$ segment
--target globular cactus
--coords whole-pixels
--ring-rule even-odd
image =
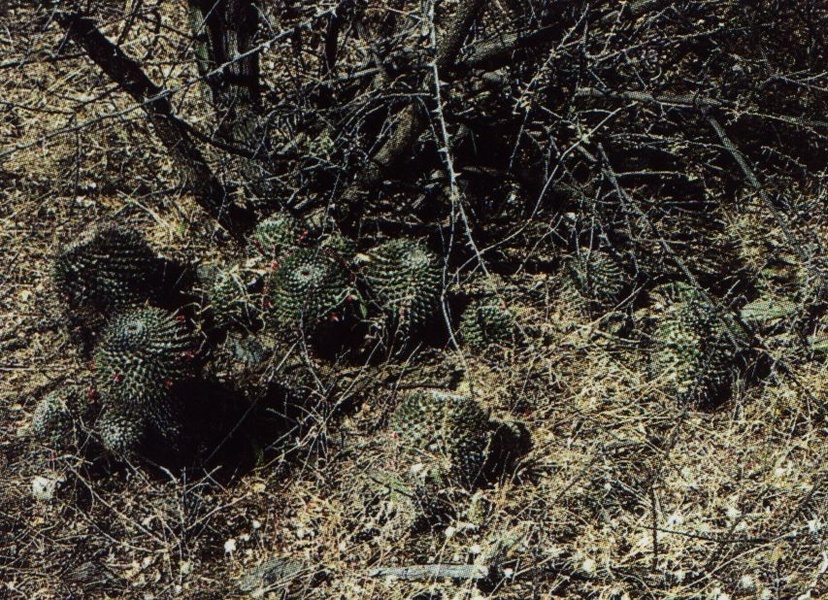
[[[680,401],[702,404],[716,400],[729,391],[735,372],[735,357],[738,353],[739,335],[735,328],[726,325],[727,315],[717,315],[694,287],[681,283],[664,285],[654,293],[660,299],[653,341],[650,369],[651,375],[665,385],[666,389]]]
[[[312,331],[324,321],[337,319],[341,317],[348,299],[353,293],[350,274],[340,258],[333,253],[311,248],[298,250],[283,260],[271,277],[266,297],[266,312],[269,319],[278,327],[295,330]]]
[[[143,302],[152,296],[154,281],[157,276],[158,262],[153,252],[139,232],[124,227],[108,225],[96,228],[85,234],[80,239],[63,250],[55,261],[53,275],[56,286],[72,309],[83,311],[91,310],[107,315],[129,306]]]
[[[595,308],[601,307],[606,308],[614,306],[622,301],[629,286],[628,277],[612,255],[604,251],[596,249],[579,249],[576,253],[566,259],[566,270],[568,277],[580,295],[593,304]]]
[[[387,241],[370,252],[364,271],[364,276],[370,295],[389,320],[390,331],[398,338],[404,341],[421,330],[438,308],[442,287],[441,271],[438,257],[423,245],[413,240],[405,239]]]
[[[402,448],[412,452],[414,460],[424,459],[433,465],[426,468],[426,474],[442,478],[448,478],[468,487],[478,479],[487,457],[487,447],[491,430],[491,425],[487,415],[475,400],[469,396],[433,390],[414,391],[407,395],[391,415],[390,426]]]
[[[142,423],[149,423],[165,437],[172,438],[178,429],[173,410],[174,400],[170,394],[171,389],[190,374],[190,364],[194,354],[194,343],[185,325],[172,314],[159,308],[147,307],[128,311],[114,317],[104,332],[95,353],[96,382],[104,403],[110,407],[114,420],[125,412],[140,416]]]
[[[79,386],[70,385],[56,390],[44,396],[37,405],[32,416],[31,431],[35,437],[45,443],[62,446],[70,446],[74,443],[76,421],[83,409],[83,400],[86,395]]]
[[[235,268],[218,271],[207,286],[204,293],[205,301],[212,319],[212,326],[217,329],[226,329],[232,326],[245,328],[253,325],[258,318],[257,299],[248,292],[247,284],[243,278],[243,272]]]
[[[352,263],[357,254],[357,245],[352,239],[338,232],[332,232],[323,237],[319,244],[320,248],[334,253],[342,258],[348,264]]]
[[[513,338],[515,331],[515,324],[514,317],[502,302],[496,298],[488,298],[472,302],[463,312],[461,316],[461,327],[460,331],[463,338],[472,350],[479,352],[494,344],[502,344],[507,343]]]
[[[123,457],[129,457],[137,452],[144,438],[148,418],[137,409],[123,406],[113,406],[103,412],[97,422],[95,428],[105,449],[116,456]]]
[[[254,248],[265,257],[272,259],[278,259],[292,252],[296,249],[307,245],[311,236],[311,227],[303,220],[286,213],[278,213],[259,222],[253,232],[251,241]]]

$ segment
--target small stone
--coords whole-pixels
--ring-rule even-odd
[[[36,500],[45,501],[53,500],[58,481],[57,479],[41,476],[36,476],[32,481],[32,494]]]

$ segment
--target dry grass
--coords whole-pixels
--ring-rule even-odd
[[[411,532],[412,505],[376,475],[402,468],[384,423],[401,393],[396,387],[431,377],[429,369],[397,378],[394,366],[338,370],[313,357],[310,370],[319,377],[315,413],[289,461],[263,448],[258,462],[238,469],[228,464],[179,471],[48,449],[28,434],[33,407],[45,392],[70,382],[89,385],[87,361],[68,331],[48,273],[55,250],[91,224],[114,219],[140,228],[161,254],[183,260],[207,260],[225,251],[195,203],[181,192],[173,164],[155,144],[140,113],[77,58],[54,63],[34,62],[14,70],[15,77],[1,84],[4,102],[0,152],[20,144],[0,165],[0,470],[0,596],[11,598],[139,597],[246,598],[235,582],[247,569],[274,557],[290,557],[317,573],[290,582],[293,598],[632,598],[816,598],[828,592],[826,547],[825,414],[828,380],[823,359],[779,350],[786,363],[758,381],[747,382],[716,410],[702,411],[679,405],[646,373],[646,354],[635,343],[603,333],[562,284],[559,273],[509,275],[494,283],[517,316],[522,332],[519,343],[482,357],[449,349],[426,350],[499,420],[523,423],[533,445],[511,473],[477,491],[452,490],[452,515],[428,530]],[[747,200],[726,225],[748,267],[756,270],[784,244],[777,224]],[[402,582],[368,576],[370,567],[438,563],[495,564],[490,582]],[[149,68],[168,87],[191,77],[171,46]],[[31,486],[38,476],[57,482],[53,499],[34,500]],[[32,35],[40,48],[55,47],[62,36],[54,28]],[[144,35],[135,35],[126,46],[136,56],[157,44]],[[51,136],[50,131],[116,114],[71,134]],[[527,251],[544,259],[550,251],[539,233]],[[203,101],[195,87],[179,99],[191,108]],[[327,382],[340,379],[332,396]],[[278,588],[263,597],[283,598]],[[105,89],[104,99],[86,102]]]

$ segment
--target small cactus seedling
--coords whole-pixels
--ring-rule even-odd
[[[156,257],[139,232],[119,226],[103,226],[86,233],[80,239],[63,250],[55,261],[53,273],[56,286],[72,309],[84,311],[90,309],[106,315],[129,306],[143,302],[152,296],[154,281],[157,274],[157,262]]]
[[[116,316],[104,332],[95,354],[97,386],[105,403],[118,414],[126,411],[133,415],[139,415],[143,422],[148,421],[163,435],[168,438],[179,428],[173,419],[171,388],[189,375],[189,364],[193,356],[194,344],[184,324],[171,313],[154,307],[148,307],[129,311]]]
[[[283,260],[271,277],[267,298],[267,314],[276,326],[288,329],[300,329],[307,332],[314,330],[323,320],[333,320],[338,318],[348,298],[353,292],[349,273],[339,257],[329,252],[309,248],[298,250]]]
[[[72,445],[75,431],[75,421],[82,410],[83,401],[85,394],[79,386],[70,385],[56,390],[44,396],[35,408],[32,418],[31,430],[34,436],[43,442],[63,446]]]
[[[405,239],[399,239],[384,243],[371,251],[364,275],[370,293],[377,304],[389,319],[392,331],[404,341],[421,330],[435,312],[439,304],[442,287],[441,272],[438,257],[424,246],[416,241]]]
[[[448,476],[467,486],[473,485],[480,475],[487,457],[487,447],[491,428],[488,417],[475,400],[468,396],[431,390],[413,392],[403,399],[391,416],[390,427],[404,449],[412,450],[416,458],[436,459],[436,477]]]
[[[256,250],[269,259],[279,259],[299,248],[307,245],[310,240],[310,225],[303,220],[286,213],[280,213],[271,216],[258,223],[252,235],[252,244]]]
[[[661,298],[660,313],[657,320],[650,369],[652,375],[666,384],[668,390],[682,402],[706,403],[727,392],[734,376],[734,357],[738,350],[733,344],[737,339],[734,328],[726,327],[722,320],[724,316],[718,316],[693,287],[680,283],[666,285],[656,291],[656,296]]]
[[[461,333],[463,338],[472,350],[479,352],[484,350],[492,344],[502,344],[511,340],[515,331],[514,317],[498,298],[488,298],[486,299],[472,302],[463,312],[461,318]]]
[[[594,249],[580,249],[566,260],[567,274],[580,295],[599,307],[613,307],[624,298],[624,294],[628,287],[628,278],[616,261],[609,253]]]

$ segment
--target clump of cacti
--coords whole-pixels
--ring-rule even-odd
[[[266,306],[265,311],[270,321],[278,327],[308,332],[313,330],[324,321],[333,321],[342,317],[348,300],[352,295],[353,291],[350,274],[340,257],[331,252],[312,248],[304,248],[296,251],[281,262],[269,281],[265,300]]]
[[[157,275],[158,263],[154,253],[138,231],[124,227],[108,225],[93,229],[61,252],[54,265],[53,274],[56,286],[70,307],[75,310],[96,312],[107,316],[125,307],[143,302],[152,296],[154,282]]]
[[[58,389],[44,396],[37,405],[32,416],[31,431],[35,437],[45,443],[62,446],[73,445],[77,421],[83,408],[84,391],[78,386],[70,385]]]
[[[364,277],[367,284],[369,293],[388,319],[389,331],[395,337],[403,341],[422,330],[439,305],[442,286],[441,270],[438,257],[421,243],[407,239],[399,239],[386,242],[370,251],[364,270]]]
[[[650,368],[651,375],[664,385],[666,389],[681,402],[707,403],[718,399],[729,391],[735,372],[736,364],[734,358],[739,352],[739,333],[730,323],[729,316],[717,313],[694,287],[680,282],[660,287],[654,294],[659,300],[654,334]]]
[[[606,308],[614,306],[623,300],[625,293],[628,289],[629,283],[627,275],[612,255],[602,250],[594,249],[580,249],[565,260],[567,275],[579,294],[597,308],[601,307]]]
[[[406,396],[391,415],[390,426],[402,448],[409,451],[414,462],[424,461],[421,473],[427,477],[435,476],[440,479],[447,477],[463,485],[470,486],[479,478],[486,460],[491,425],[487,415],[476,401],[470,396],[432,390],[414,391]]]
[[[310,225],[303,220],[287,213],[278,213],[259,222],[252,234],[252,244],[255,249],[266,257],[272,259],[278,259],[300,247],[307,246],[310,241],[311,235]]]
[[[463,338],[472,350],[481,351],[494,344],[503,344],[509,342],[514,335],[515,329],[514,317],[502,301],[496,298],[486,298],[481,300],[474,301],[462,312],[460,331]]]
[[[96,383],[109,416],[104,422],[120,423],[126,419],[125,414],[142,425],[117,425],[126,431],[141,430],[148,425],[167,438],[172,438],[178,429],[174,414],[175,399],[171,397],[171,389],[189,375],[194,349],[193,341],[184,323],[173,314],[158,308],[146,307],[128,311],[115,316],[104,331],[95,353]]]

